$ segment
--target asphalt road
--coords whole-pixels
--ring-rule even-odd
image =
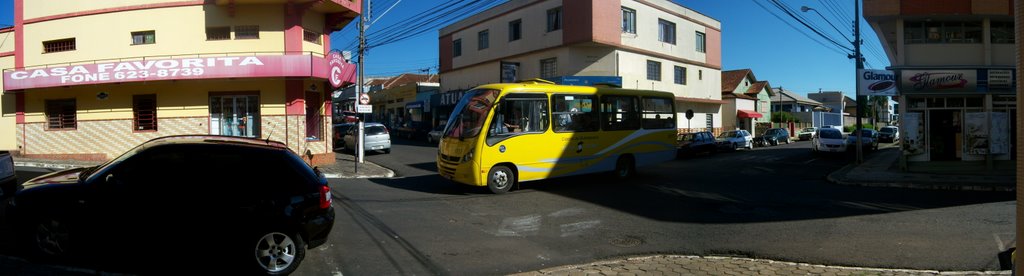
[[[830,265],[947,270],[998,270],[997,254],[1014,242],[1014,195],[1010,193],[936,191],[840,186],[827,183],[824,176],[848,163],[852,155],[813,155],[807,142],[689,158],[640,169],[638,178],[617,184],[604,174],[532,182],[507,195],[491,195],[484,189],[453,184],[436,176],[433,160],[437,149],[423,142],[396,140],[392,153],[367,156],[368,160],[397,171],[395,179],[337,180],[330,182],[335,193],[338,217],[330,245],[310,253],[298,273],[304,275],[342,274],[353,275],[415,274],[505,274],[616,257],[660,253],[739,256]]]
[[[485,188],[462,186],[437,177],[434,163],[435,145],[398,139],[391,154],[370,154],[366,159],[396,171],[395,179],[332,179],[337,219],[328,244],[308,252],[296,275],[340,275],[448,274],[453,275],[505,274],[625,256],[668,253],[678,254],[738,256],[831,265],[948,270],[998,270],[997,253],[1014,242],[1014,195],[1010,193],[935,191],[839,186],[825,182],[825,175],[849,163],[851,155],[813,155],[807,142],[682,159],[640,169],[638,177],[621,183],[606,175],[590,175],[526,183],[519,189],[504,195],[490,195]],[[20,180],[40,175],[47,170],[17,168]],[[8,244],[0,243],[0,249],[9,249]]]

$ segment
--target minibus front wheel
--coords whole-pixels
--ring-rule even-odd
[[[497,165],[491,168],[488,174],[487,185],[491,192],[498,194],[503,194],[509,192],[516,182],[516,176],[513,170],[504,165]]]

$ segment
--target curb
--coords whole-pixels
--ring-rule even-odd
[[[324,173],[325,178],[332,179],[357,179],[364,178],[362,179],[369,178],[393,178],[395,174],[392,170],[384,168],[387,172],[383,174],[369,175],[346,176],[343,174],[328,173]]]
[[[595,266],[620,264],[626,262],[645,261],[657,258],[679,258],[692,259],[723,260],[733,260],[754,263],[775,264],[791,266],[809,267],[835,269],[848,270],[859,272],[894,273],[945,275],[1011,275],[1011,271],[949,271],[927,270],[901,269],[872,268],[864,267],[837,266],[821,265],[761,259],[734,257],[706,256],[682,255],[654,255],[652,256],[629,257],[621,259],[598,261],[585,264],[567,265],[543,269],[532,272],[517,273],[513,275],[538,275],[551,274]]]
[[[929,190],[944,190],[967,191],[1011,192],[1016,191],[1016,187],[1010,186],[983,185],[975,184],[941,184],[935,183],[929,184],[890,182],[863,182],[851,181],[843,179],[848,172],[857,166],[854,164],[849,164],[831,173],[826,176],[826,180],[833,184],[853,186],[892,188],[903,188]],[[838,177],[836,176],[842,174],[844,177]]]

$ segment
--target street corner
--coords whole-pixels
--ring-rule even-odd
[[[323,173],[326,178],[331,179],[369,178],[391,178],[395,176],[394,171],[390,169],[369,161],[365,161],[356,165],[354,160],[350,158],[348,159],[338,158],[335,163],[324,166],[318,166],[319,170]]]

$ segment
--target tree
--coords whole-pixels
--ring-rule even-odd
[[[788,112],[773,112],[772,115],[772,119],[771,119],[773,123],[794,122],[799,123],[800,119]]]

